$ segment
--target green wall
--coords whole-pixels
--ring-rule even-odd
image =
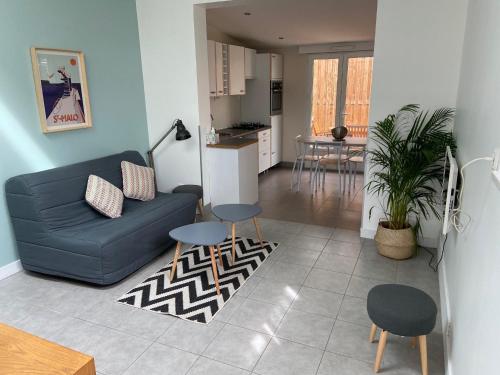
[[[0,0],[0,180],[3,185],[6,179],[19,174],[42,170],[102,156],[129,149],[136,149],[145,154],[148,144],[145,107],[135,1],[127,0]],[[83,51],[85,55],[93,128],[49,134],[43,134],[40,127],[35,96],[30,55],[31,46],[79,50]],[[18,258],[5,200],[3,186],[0,190],[0,267],[14,261]]]

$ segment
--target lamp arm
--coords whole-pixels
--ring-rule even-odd
[[[161,144],[176,127],[177,122],[178,120],[176,119],[173,123],[171,127],[167,132],[166,134],[162,136],[158,142],[147,152],[148,158],[149,166],[154,169],[154,164],[153,153],[156,148]]]

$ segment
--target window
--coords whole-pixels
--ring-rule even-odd
[[[312,135],[329,134],[332,127],[339,126],[345,126],[349,129],[350,135],[357,137],[366,137],[367,133],[371,88],[373,58],[369,56],[358,56],[351,54],[343,54],[341,55],[325,55],[313,57],[312,62],[311,114],[311,123]]]

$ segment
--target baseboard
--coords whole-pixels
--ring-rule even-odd
[[[362,227],[360,230],[360,237],[367,239],[373,239],[375,236],[376,230],[365,228]]]
[[[294,163],[292,162],[286,161],[282,161],[276,165],[277,167],[290,168],[290,169],[293,168]]]
[[[418,243],[420,246],[432,248],[437,248],[438,244],[438,239],[426,237],[419,237],[418,239]],[[363,238],[369,239],[373,239],[375,237],[376,231],[375,229],[363,228],[363,226],[360,230],[360,236]]]
[[[0,267],[0,280],[4,279],[22,270],[22,268],[23,270],[20,259],[16,261],[12,262],[4,266]]]

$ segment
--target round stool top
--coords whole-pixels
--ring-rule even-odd
[[[171,191],[174,193],[188,193],[195,194],[199,200],[203,197],[203,189],[201,186],[197,185],[181,185],[179,186],[178,186]]]
[[[216,245],[224,241],[227,236],[227,229],[225,224],[214,222],[200,222],[179,227],[169,232],[170,237],[183,243],[208,246]]]
[[[222,205],[214,206],[212,209],[213,214],[224,221],[235,222],[243,221],[254,217],[260,214],[262,211],[260,207],[256,205],[246,204],[224,204]]]
[[[376,286],[369,291],[367,301],[367,308],[369,316],[375,325],[382,329],[394,334],[401,336],[414,337],[428,334],[434,329],[437,312],[436,304],[430,296],[421,290],[408,286],[396,284],[386,284]]]

